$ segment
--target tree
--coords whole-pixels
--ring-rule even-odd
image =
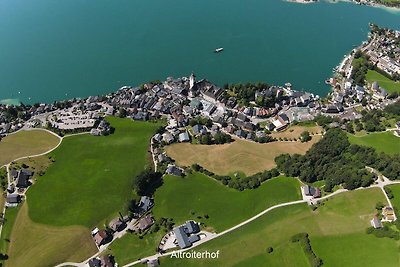
[[[307,142],[311,140],[311,137],[308,131],[304,131],[301,135],[300,138],[302,143],[303,142]]]
[[[146,169],[135,177],[133,181],[133,185],[134,189],[138,195],[142,196],[147,195],[152,195],[156,189],[157,188],[162,185],[162,174],[158,172],[154,172],[150,169]]]

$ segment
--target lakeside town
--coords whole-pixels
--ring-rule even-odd
[[[353,3],[359,5],[366,5],[374,7],[379,7],[392,8],[396,10],[400,7],[400,1],[380,0],[329,0],[327,1],[331,3],[344,2],[348,2]],[[320,1],[318,0],[286,0],[289,2],[305,4],[316,3]]]
[[[340,123],[362,118],[362,110],[381,110],[399,100],[398,94],[390,93],[376,82],[362,84],[357,78],[353,61],[364,57],[375,67],[396,80],[400,74],[400,64],[399,31],[373,29],[368,40],[346,57],[327,82],[333,87],[333,91],[324,99],[311,93],[296,91],[290,83],[280,86],[263,84],[225,85],[221,87],[205,79],[198,80],[193,72],[189,77],[175,78],[169,77],[164,81],[154,81],[136,87],[124,86],[117,91],[103,96],[91,96],[87,98],[61,101],[51,104],[22,105],[18,107],[6,105],[0,105],[0,133],[2,137],[21,129],[44,128],[61,135],[75,133],[88,132],[95,136],[112,134],[112,126],[103,119],[107,116],[127,117],[139,121],[166,120],[166,127],[151,138],[151,150],[155,169],[165,167],[165,173],[179,176],[184,172],[181,168],[172,164],[161,147],[176,142],[190,142],[194,140],[205,144],[229,142],[233,137],[259,143],[275,141],[268,137],[272,131],[281,132],[293,124],[312,120],[321,115],[336,118]],[[142,197],[136,208],[137,216],[132,219],[121,215],[110,222],[108,226],[112,232],[95,228],[92,232],[93,239],[100,251],[104,251],[108,244],[129,230],[140,232],[145,231],[154,224],[154,218],[148,213],[154,204],[150,197]],[[201,230],[195,221],[188,221],[165,234],[158,247],[160,252],[177,247],[183,249],[213,234]],[[12,207],[21,202],[24,196],[24,192],[30,185],[31,169],[11,169],[13,181],[7,188],[6,206]],[[115,266],[109,254],[89,260],[89,266]],[[304,187],[302,192],[311,199],[321,197],[319,188]],[[384,215],[390,221],[395,220],[393,209],[385,206]],[[370,223],[379,228],[379,221],[375,217]],[[158,260],[144,262],[151,266],[157,266]],[[400,124],[398,124],[395,133],[400,134]]]

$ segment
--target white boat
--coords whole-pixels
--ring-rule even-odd
[[[217,53],[222,52],[224,48],[220,47],[221,48],[216,48],[214,52]]]

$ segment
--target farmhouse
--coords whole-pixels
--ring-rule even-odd
[[[319,188],[316,188],[308,185],[304,185],[302,188],[305,195],[308,196],[314,196],[312,197],[317,198],[321,197],[321,192]]]
[[[154,202],[150,197],[146,196],[142,196],[139,203],[138,207],[141,213],[147,212],[149,210],[153,207],[154,203]]]
[[[101,265],[103,267],[114,267],[114,262],[115,264],[113,257],[110,255],[104,255],[100,257]]]
[[[16,180],[16,186],[20,188],[27,188],[30,184],[29,180],[32,175],[32,172],[28,170],[20,170],[18,173]]]
[[[151,215],[147,215],[138,222],[137,229],[140,229],[138,230],[143,231],[147,229],[153,225],[154,223],[154,219]]]
[[[200,230],[198,224],[193,221],[187,221],[185,224],[177,227],[173,230],[175,234],[176,240],[177,245],[182,249],[185,248],[190,247],[192,244],[200,239],[198,235],[196,235]]]
[[[10,206],[14,206],[19,205],[17,204],[21,202],[21,196],[18,194],[8,194],[6,198],[7,205],[8,203]]]
[[[382,223],[381,222],[378,218],[377,216],[374,216],[372,220],[370,222],[372,227],[376,228],[374,229],[380,228],[382,227]]]
[[[115,232],[123,230],[126,226],[126,223],[124,222],[119,218],[116,218],[112,220],[109,224],[110,229],[111,229]]]
[[[382,214],[384,218],[383,220],[385,221],[389,221],[391,222],[396,220],[394,211],[392,207],[388,206],[387,206],[382,209]]]
[[[99,230],[93,237],[95,242],[97,246],[100,246],[105,244],[111,240],[109,239],[113,238],[104,230]]]
[[[169,165],[166,171],[167,174],[169,174],[177,176],[181,176],[183,173],[183,171],[179,168],[174,165],[170,164],[172,165]]]

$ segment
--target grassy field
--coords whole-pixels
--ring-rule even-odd
[[[8,251],[9,241],[11,237],[11,232],[17,215],[19,210],[19,206],[14,208],[7,208],[5,216],[5,220],[2,231],[1,235],[0,246],[0,253],[6,254]]]
[[[20,131],[14,134],[12,134],[4,138],[0,142],[0,166],[10,163],[11,161],[21,157],[37,154],[43,153],[51,149],[56,146],[59,142],[59,138],[52,134],[42,130],[32,130],[28,131]]]
[[[96,253],[97,249],[91,237],[90,232],[86,227],[80,226],[56,227],[34,223],[30,219],[28,215],[28,205],[24,203],[17,215],[15,223],[12,230],[8,252],[9,258],[6,262],[6,266],[28,266],[32,267],[49,266],[68,261],[79,262]]]
[[[124,236],[113,243],[105,252],[114,255],[116,260],[120,266],[147,256],[152,255],[156,253],[156,249],[159,243],[165,232],[159,230],[159,232],[146,235],[143,239],[139,239],[138,235],[128,233]]]
[[[310,133],[315,133],[313,134],[320,133],[323,131],[322,127],[318,126],[292,126],[281,132],[273,132],[271,135],[272,137],[277,138],[300,138],[301,133],[305,132],[303,131],[307,131]]]
[[[299,154],[303,154],[316,142],[320,139],[320,136],[314,136],[312,140],[306,143],[296,142],[275,142],[263,144],[241,140],[237,140],[231,144],[217,145],[196,145],[185,143],[174,144],[166,147],[166,151],[169,156],[176,160],[177,164],[183,166],[189,166],[196,163],[217,174],[224,175],[232,173],[236,171],[241,171],[249,175],[268,169],[275,167],[274,158],[282,153]]]
[[[398,250],[399,242],[386,238],[378,238],[366,234],[365,230],[369,225],[369,221],[375,212],[375,204],[379,201],[385,203],[385,199],[380,189],[359,190],[340,194],[327,201],[314,212],[305,204],[300,204],[277,209],[267,214],[247,225],[237,230],[196,248],[196,251],[215,251],[220,250],[220,256],[218,260],[213,259],[205,260],[191,260],[162,258],[161,263],[167,266],[310,266],[299,244],[289,242],[290,237],[299,232],[305,232],[309,233],[312,247],[317,256],[323,259],[325,266],[398,266],[400,262]],[[266,253],[266,247],[273,246],[274,250],[271,254]]]
[[[107,219],[121,211],[126,202],[132,195],[131,182],[133,177],[147,165],[147,152],[150,138],[159,125],[151,123],[134,122],[127,119],[109,118],[111,125],[116,128],[115,133],[104,137],[96,137],[89,135],[82,135],[65,138],[59,148],[50,154],[55,159],[46,172],[32,187],[28,192],[29,215],[34,222],[57,226],[80,225],[91,227],[103,223]]]
[[[265,209],[276,204],[301,199],[299,181],[293,178],[281,177],[275,178],[266,182],[258,188],[253,190],[239,191],[225,187],[214,180],[200,173],[194,173],[184,178],[173,176],[165,176],[164,183],[156,192],[153,213],[156,218],[172,218],[176,225],[178,225],[190,219],[193,219],[199,222],[203,222],[208,230],[215,230],[219,232],[235,225],[251,217]],[[120,265],[153,254],[164,232],[161,231],[156,234],[146,235],[144,239],[140,239],[134,235],[128,235],[112,244],[110,252],[116,257],[117,261]],[[208,219],[204,218],[205,213],[210,217]],[[200,220],[197,216],[201,216]]]
[[[400,82],[396,82],[389,79],[381,74],[377,72],[369,69],[366,75],[366,79],[369,83],[378,82],[379,86],[383,88],[388,92],[390,93],[392,92],[396,92],[400,93]]]
[[[390,185],[389,188],[391,189],[394,196],[394,197],[391,201],[394,207],[398,208],[399,212],[400,210],[400,184],[396,185]]]
[[[370,133],[366,135],[361,136],[357,136],[348,134],[349,140],[351,143],[375,148],[379,152],[384,152],[390,154],[400,153],[400,138],[395,136],[392,132],[383,132],[379,133]]]
[[[200,173],[194,173],[184,178],[173,176],[169,176],[165,177],[164,185],[156,191],[155,198],[156,204],[152,212],[159,218],[162,217],[173,218],[175,223],[182,223],[189,219],[192,219],[203,222],[208,226],[219,232],[233,226],[267,208],[276,204],[301,199],[300,188],[299,181],[293,178],[281,177],[270,180],[262,184],[259,188],[251,190],[239,191],[226,187],[213,179]],[[210,217],[207,219],[203,218],[206,213]],[[201,215],[201,219],[196,217]]]

